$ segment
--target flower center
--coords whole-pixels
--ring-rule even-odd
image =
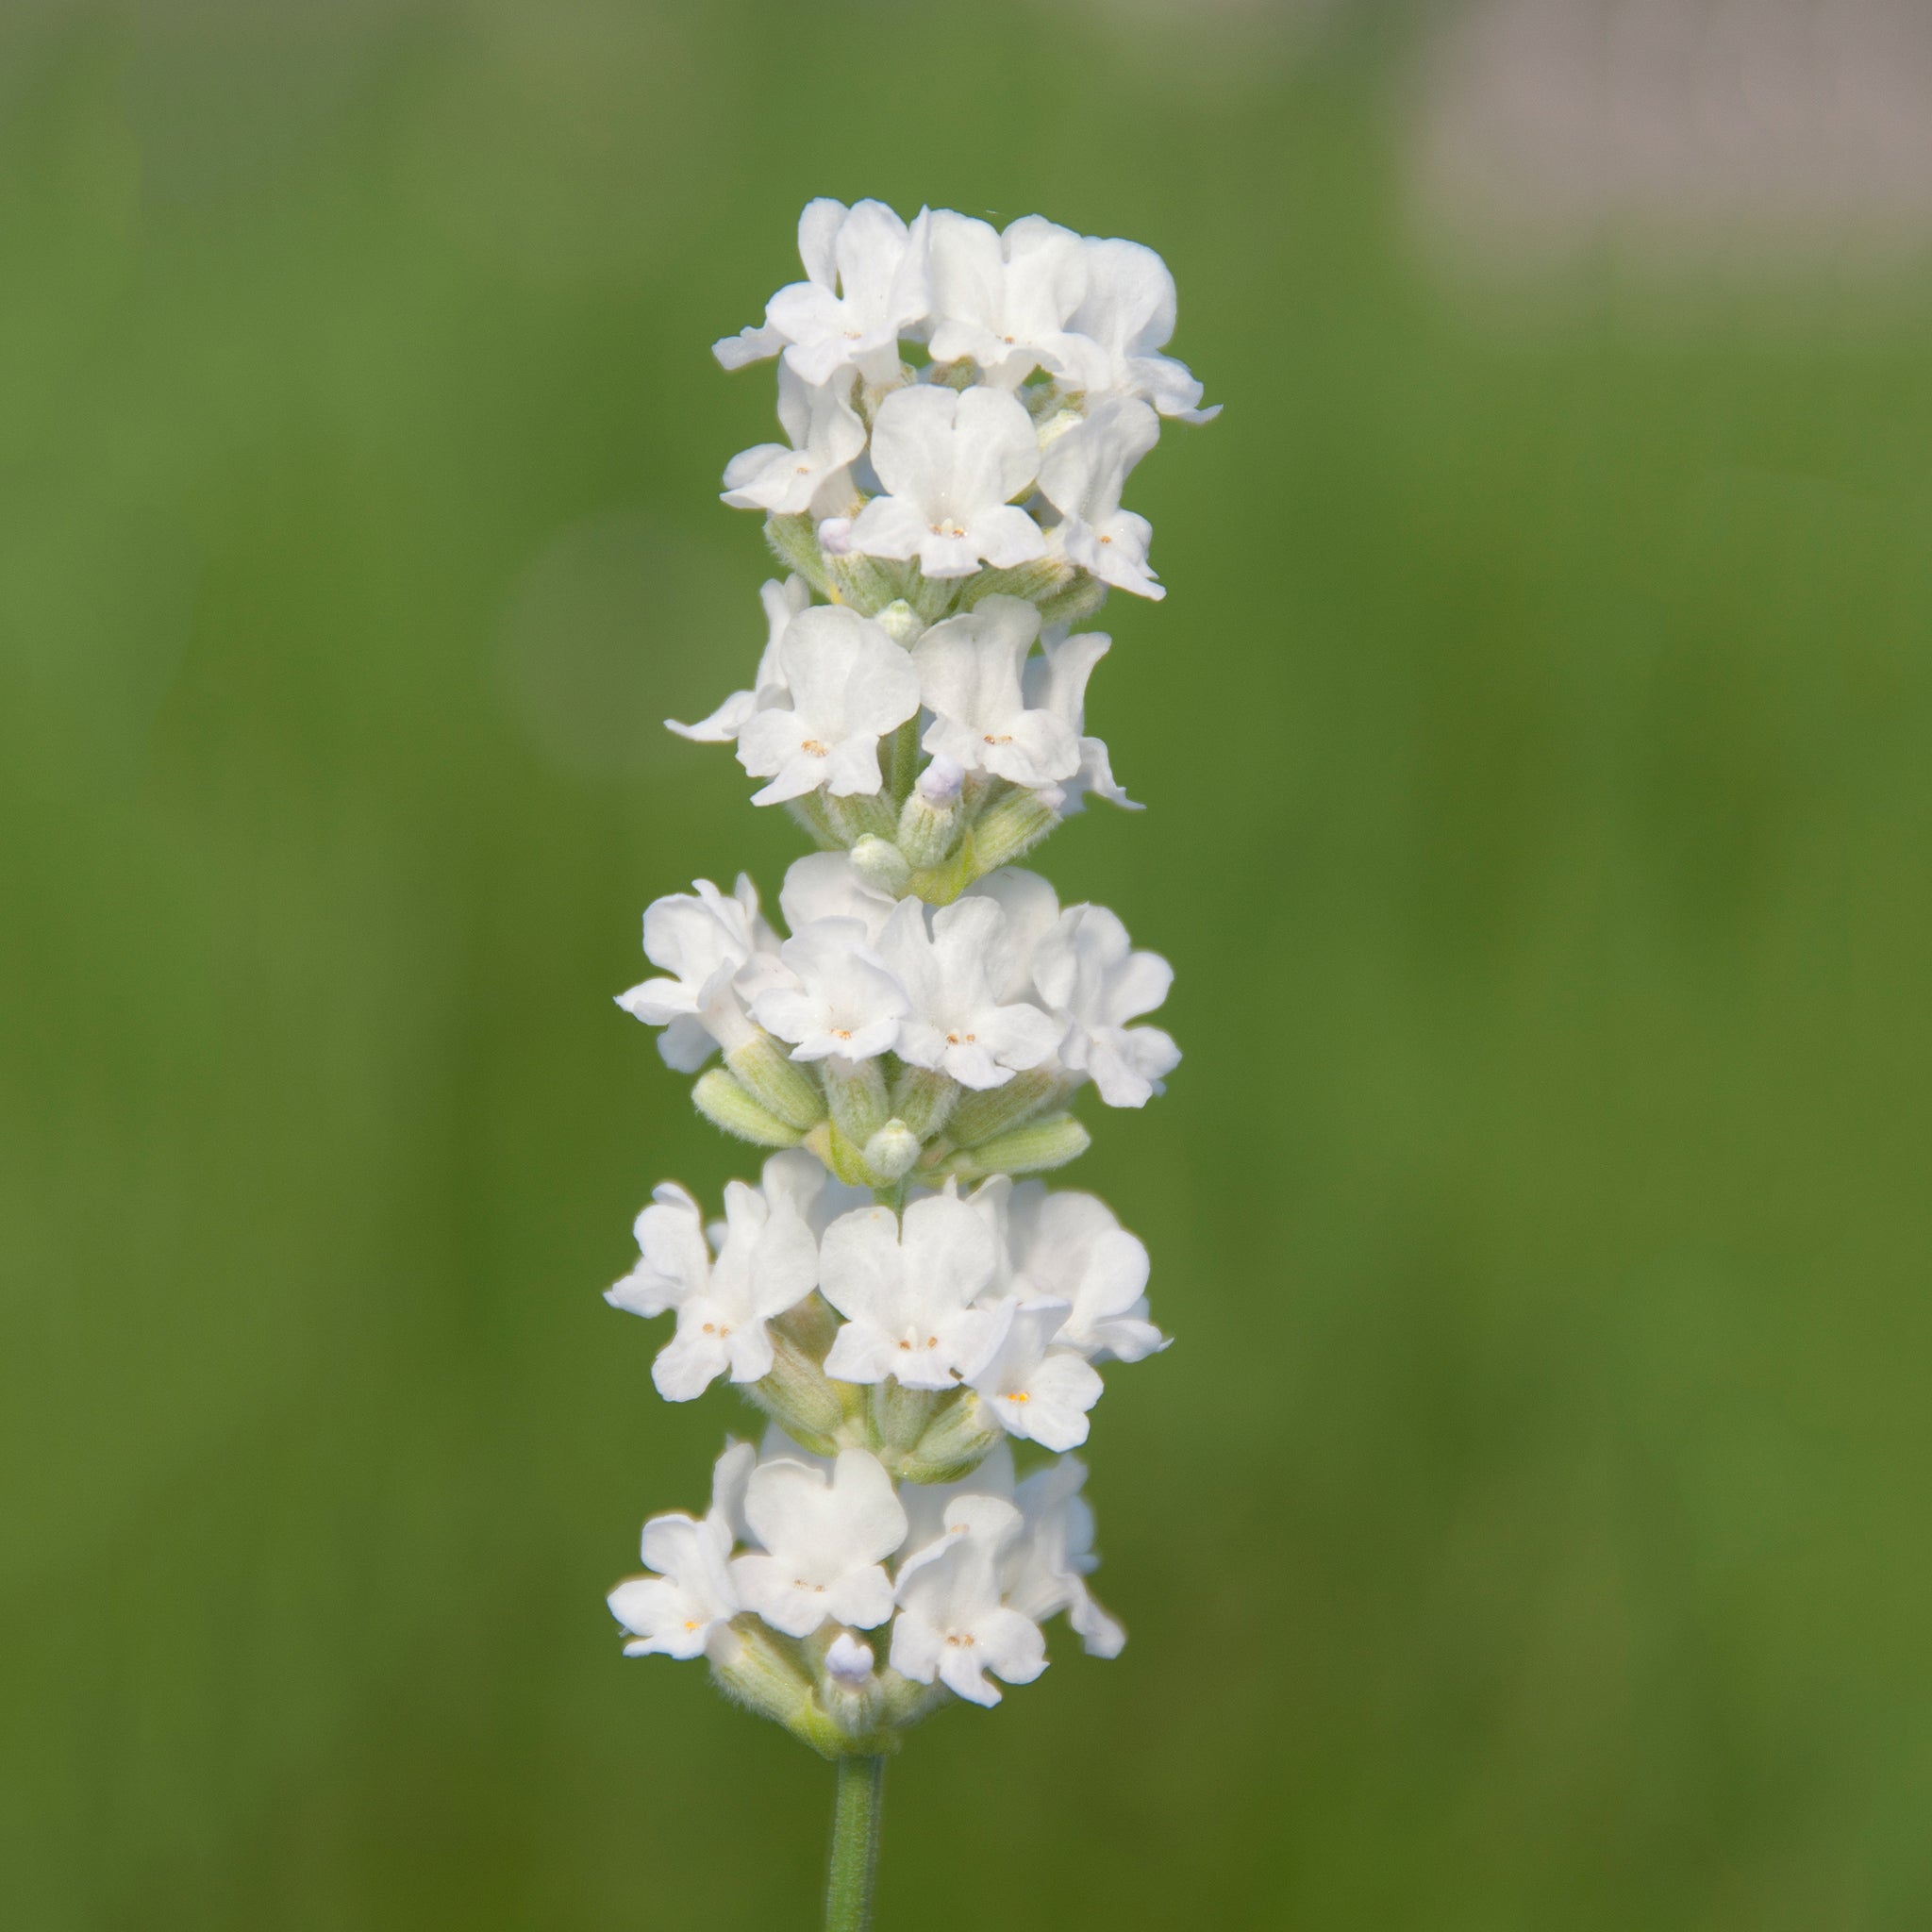
[[[815,738],[808,738],[801,741],[801,750],[813,757],[822,758],[829,756],[829,748],[821,741]]]
[[[983,734],[983,741],[986,744],[996,746],[1009,744],[1013,741],[1010,734],[996,735],[991,733]]]
[[[948,523],[935,522],[929,525],[929,533],[957,540],[963,539],[966,533],[956,519]]]
[[[1030,1401],[1030,1394],[1025,1391],[1017,1391],[1010,1394],[1008,1399],[1015,1404],[1024,1405]]]
[[[963,1034],[953,1030],[945,1036],[948,1043],[955,1046],[976,1042],[976,1034],[970,1032]]]
[[[975,1646],[976,1640],[972,1633],[948,1633],[944,1641],[951,1647],[971,1648]]]

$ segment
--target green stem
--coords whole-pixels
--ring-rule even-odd
[[[872,1903],[877,1856],[885,1757],[850,1756],[839,1758],[825,1922],[826,1932],[868,1932],[872,1924]]]

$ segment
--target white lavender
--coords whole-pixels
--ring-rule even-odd
[[[962,215],[816,200],[798,228],[806,276],[771,298],[763,324],[715,345],[725,368],[777,357],[780,442],[743,451],[724,470],[724,502],[759,510],[789,576],[762,588],[767,639],[750,683],[682,736],[734,746],[760,806],[784,804],[822,849],[791,865],[779,896],[782,939],[748,879],[658,899],[644,914],[644,952],[660,973],[622,995],[715,1125],[772,1152],[758,1182],[727,1185],[721,1222],[675,1183],[659,1187],[635,1224],[641,1259],[607,1299],[641,1317],[676,1316],[652,1378],[672,1402],[728,1379],[769,1417],[761,1445],[727,1444],[705,1516],[658,1515],[643,1529],[646,1571],[609,1595],[630,1654],[706,1658],[723,1689],[841,1764],[829,1924],[867,1924],[881,1765],[911,1724],[955,1700],[988,1707],[1046,1668],[1045,1622],[1062,1614],[1090,1653],[1116,1656],[1125,1635],[1088,1591],[1095,1558],[1079,1460],[1107,1365],[1138,1361],[1167,1345],[1147,1315],[1148,1254],[1099,1199],[1020,1177],[1063,1167],[1090,1143],[1070,1104],[1090,1084],[1108,1107],[1141,1107],[1180,1059],[1169,1035],[1141,1020],[1163,1002],[1173,974],[1101,906],[1060,907],[1050,884],[1016,863],[1091,795],[1130,807],[1085,718],[1087,684],[1109,640],[1074,629],[1114,589],[1158,599],[1147,521],[1120,507],[1125,479],[1170,418],[1206,422],[1199,383],[1163,353],[1176,319],[1173,278],[1152,250],[1025,217],[1002,231]]]

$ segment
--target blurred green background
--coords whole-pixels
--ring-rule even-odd
[[[698,1503],[734,1402],[670,1410],[649,1390],[652,1334],[600,1303],[651,1183],[747,1173],[608,996],[641,975],[637,916],[651,896],[746,866],[772,891],[798,841],[724,756],[661,734],[741,682],[759,645],[758,524],[714,500],[724,459],[770,433],[770,371],[725,378],[706,353],[792,273],[796,210],[817,192],[1055,219],[1159,246],[1183,291],[1178,346],[1227,413],[1170,436],[1134,482],[1172,597],[1116,601],[1091,717],[1146,816],[1089,812],[1041,856],[1065,898],[1103,898],[1180,971],[1168,1018],[1189,1055],[1163,1103],[1104,1120],[1081,1171],[1150,1243],[1170,1356],[1113,1377],[1091,1450],[1109,1603],[1134,1638],[1111,1666],[1056,1638],[1054,1669],[994,1714],[954,1709],[915,1739],[889,1780],[883,1927],[1916,1928],[1932,1919],[1927,1234],[1932,348],[1908,269],[1870,289],[1830,253],[1767,279],[1679,258],[1661,295],[1613,239],[1554,269],[1492,272],[1416,184],[1433,9],[976,6],[200,0],[143,8],[14,3],[0,24],[0,1916],[23,1932],[807,1926],[816,1914],[830,1771],[678,1666],[623,1663],[602,1601],[650,1511]]]

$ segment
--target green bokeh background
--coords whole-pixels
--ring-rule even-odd
[[[776,883],[797,840],[724,757],[658,733],[740,682],[758,647],[758,528],[714,501],[723,459],[769,433],[769,371],[724,378],[705,352],[790,275],[796,208],[815,192],[1055,218],[1161,247],[1182,287],[1181,351],[1228,409],[1212,429],[1173,432],[1135,482],[1172,597],[1117,604],[1091,715],[1147,814],[1088,813],[1042,855],[1065,899],[1102,898],[1179,968],[1168,1018],[1189,1054],[1164,1102],[1104,1120],[1081,1173],[1150,1243],[1170,1355],[1112,1378],[1091,1449],[1109,1602],[1134,1639],[1110,1666],[1060,1641],[1040,1684],[921,1732],[890,1775],[881,1926],[1860,1930],[1932,1920],[1927,1222],[1932,354],[1913,307],[1782,284],[1647,308],[1613,263],[1586,263],[1560,293],[1469,295],[1427,268],[1401,157],[1417,14],[1371,6],[1304,26],[1252,14],[1164,26],[1071,8],[472,0],[85,8],[16,4],[0,22],[0,1917],[25,1932],[807,1926],[817,1910],[829,1770],[714,1696],[699,1669],[621,1662],[602,1601],[649,1511],[696,1503],[735,1405],[655,1400],[649,1331],[600,1303],[650,1184],[746,1173],[608,996],[640,975],[639,910],[697,874]]]

